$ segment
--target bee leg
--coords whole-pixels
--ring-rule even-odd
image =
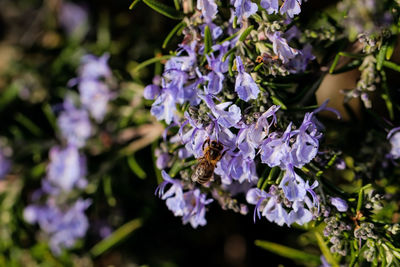
[[[208,137],[204,142],[202,146],[202,150],[204,151],[205,144],[207,143],[209,147],[210,143],[210,138]]]

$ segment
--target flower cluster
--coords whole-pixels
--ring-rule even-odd
[[[163,120],[172,127],[179,127],[178,134],[163,143],[162,147],[175,143],[185,146],[174,153],[183,160],[193,157],[197,159],[204,157],[204,147],[207,140],[216,140],[224,146],[223,156],[215,167],[215,173],[220,179],[217,191],[235,193],[247,193],[248,203],[257,204],[256,213],[261,213],[269,219],[279,224],[306,223],[319,214],[319,199],[313,190],[318,186],[318,182],[305,181],[295,170],[311,162],[318,152],[319,141],[322,136],[315,114],[319,110],[305,114],[302,125],[296,130],[293,123],[280,122],[278,118],[281,106],[270,102],[276,98],[270,89],[260,83],[267,73],[276,76],[306,72],[308,62],[314,60],[309,43],[299,50],[288,45],[290,41],[300,41],[301,31],[295,26],[287,26],[294,15],[299,14],[301,1],[284,1],[280,7],[277,1],[261,1],[262,10],[258,10],[257,5],[249,1],[236,1],[232,3],[235,9],[232,14],[235,18],[230,20],[228,25],[217,25],[213,23],[218,15],[218,6],[212,1],[198,1],[198,7],[204,24],[198,24],[198,13],[188,20],[194,23],[183,30],[185,36],[177,53],[166,62],[163,75],[154,79],[152,84],[147,86],[144,91],[144,98],[155,100],[150,111],[159,120]],[[164,181],[159,190],[162,199],[166,199],[168,208],[177,216],[183,216],[184,223],[188,222],[187,216],[199,213],[203,219],[205,208],[205,195],[193,187],[188,180],[193,171],[181,172],[184,183],[172,178],[163,170]],[[257,169],[258,161],[270,167],[279,167],[283,172],[277,186],[271,186],[269,194],[254,187],[260,179]],[[243,37],[244,31],[250,24],[250,17],[258,11],[264,16],[279,12],[284,15],[278,24],[264,20],[254,19],[259,28],[247,32],[247,38]],[[167,153],[168,149],[160,149],[157,153],[157,165],[161,170],[169,167],[168,163],[173,157]],[[203,203],[201,212],[193,208],[191,203],[184,199],[197,196],[195,203]],[[253,46],[260,56],[252,59],[245,46]],[[192,226],[203,225],[206,221],[197,217],[200,221],[191,222]],[[163,190],[167,184],[172,184],[171,189],[164,195]],[[235,19],[241,25],[242,29],[235,28]],[[221,42],[228,33],[233,36]],[[255,62],[259,64],[258,71],[254,68]],[[210,184],[211,189],[217,185]],[[252,41],[246,43],[246,38]],[[190,211],[189,215],[184,211]]]
[[[356,59],[347,66],[342,67],[338,73],[357,68],[362,72],[354,89],[348,88],[347,98],[360,97],[366,108],[373,109],[371,92],[377,90],[385,76],[384,71],[376,72],[384,65],[383,57],[390,58],[389,53],[377,55],[379,48],[386,39],[385,27],[389,24],[380,18],[373,18],[373,25],[356,30],[361,42],[356,49],[363,50],[363,54],[340,52],[330,67],[313,68],[326,59],[322,57],[315,61],[313,44],[334,42],[341,37],[333,18],[328,19],[320,30],[305,28],[293,17],[300,14],[302,1],[262,0],[259,5],[249,0],[230,1],[230,19],[226,22],[226,14],[219,14],[222,3],[211,0],[198,0],[196,11],[183,20],[184,25],[180,30],[184,37],[176,52],[171,54],[165,64],[163,74],[155,77],[152,84],[145,87],[144,98],[154,101],[151,107],[151,114],[167,125],[160,148],[156,149],[157,166],[161,171],[163,180],[156,191],[176,217],[181,216],[184,224],[189,222],[195,228],[206,224],[205,215],[207,206],[213,199],[207,199],[208,194],[224,208],[246,215],[249,204],[255,206],[253,219],[262,217],[281,226],[305,225],[315,220],[326,225],[324,233],[331,243],[331,252],[346,256],[353,241],[358,239],[368,241],[377,239],[369,223],[361,223],[374,213],[370,208],[382,199],[363,200],[363,187],[359,191],[358,208],[353,207],[354,193],[332,190],[332,186],[323,175],[333,166],[334,172],[368,173],[369,164],[357,166],[338,157],[344,152],[335,150],[324,143],[325,126],[316,118],[319,111],[330,111],[340,117],[336,110],[327,107],[327,101],[310,107],[311,99],[323,79],[321,72],[334,72],[341,55]],[[339,9],[352,11],[358,17],[346,19],[361,21],[363,15],[375,14],[370,0],[361,8],[352,6],[350,1],[343,1]],[[395,160],[399,158],[399,131],[396,127],[387,136],[392,146],[388,157]],[[303,88],[306,79],[315,79],[320,74],[322,79]],[[392,116],[390,95],[382,96]],[[376,13],[385,16],[389,13],[380,8]],[[352,175],[347,180],[356,179]]]
[[[111,72],[107,64],[108,55],[97,58],[91,55],[83,56],[81,68],[79,70],[79,77],[71,80],[70,84],[78,84],[80,95],[81,108],[74,105],[72,98],[67,97],[63,104],[63,108],[58,117],[57,121],[61,137],[65,145],[52,147],[49,152],[49,161],[45,178],[42,181],[42,188],[36,191],[32,197],[32,202],[39,202],[26,207],[24,213],[25,220],[30,223],[38,223],[42,230],[49,236],[51,249],[56,254],[60,254],[63,248],[71,248],[77,239],[84,237],[89,226],[88,221],[84,212],[91,204],[91,200],[76,199],[72,191],[85,189],[88,183],[86,179],[86,156],[79,150],[85,147],[87,140],[93,135],[93,127],[89,115],[97,122],[101,122],[105,115],[108,101],[111,95],[108,88],[103,79],[112,79]]]

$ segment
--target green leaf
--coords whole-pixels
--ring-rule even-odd
[[[141,69],[147,66],[155,63],[160,61],[169,59],[175,55],[164,55],[166,56],[155,57],[147,60],[137,65],[137,66],[131,71],[135,73],[137,72]]]
[[[275,105],[279,105],[280,106],[282,110],[287,110],[287,107],[286,106],[279,98],[275,96],[271,96],[272,101]]]
[[[235,52],[236,50],[236,46],[232,48],[222,57],[222,62],[226,62],[225,61],[227,58],[229,56]]]
[[[255,27],[252,25],[250,26],[243,31],[239,38],[239,41],[243,42],[245,41],[247,37],[253,29]]]
[[[397,38],[395,35],[395,38],[392,38],[387,47],[385,58],[386,60],[390,60],[391,56],[392,57],[396,44]]]
[[[135,219],[130,221],[123,225],[112,233],[112,234],[95,245],[90,251],[90,253],[94,256],[92,257],[97,257],[101,255],[108,250],[118,244],[130,235],[136,230],[142,226],[142,220],[140,219]]]
[[[134,0],[130,6],[129,5],[129,10],[131,10],[142,0]]]
[[[15,120],[25,127],[27,129],[34,135],[38,137],[42,135],[42,131],[41,131],[40,127],[39,127],[27,117],[21,113],[19,113],[15,116]]]
[[[109,206],[114,207],[116,204],[116,200],[114,196],[113,195],[112,190],[111,177],[107,175],[103,179],[103,189],[108,202]]]
[[[162,48],[165,49],[172,37],[184,27],[186,26],[186,23],[183,21],[181,22],[174,27],[169,33],[165,39],[162,45]]]
[[[334,258],[329,249],[325,243],[320,233],[316,232],[314,232],[317,242],[322,253],[328,263],[332,265],[332,267],[339,267],[339,265]]]
[[[260,240],[256,240],[255,245],[271,252],[281,256],[284,257],[297,261],[312,263],[316,265],[321,264],[320,257],[316,255],[295,249],[286,246],[271,242],[267,241]]]
[[[172,19],[179,20],[183,18],[183,14],[175,9],[157,1],[153,0],[143,0],[144,3],[157,12],[163,15]]]
[[[205,27],[204,36],[204,54],[206,55],[210,53],[212,49],[212,37],[210,29],[208,25]]]
[[[0,111],[2,110],[15,99],[18,95],[20,87],[18,86],[16,86],[18,85],[14,83],[7,87],[1,95],[0,100]]]
[[[127,157],[127,161],[130,168],[135,175],[141,179],[145,179],[147,177],[146,173],[140,166],[137,162],[134,156],[135,155],[131,155]]]
[[[379,72],[382,69],[383,63],[385,59],[387,48],[388,47],[385,43],[381,48],[377,56],[377,63],[376,67]]]
[[[400,72],[400,65],[398,65],[392,62],[384,60],[386,61],[383,62],[383,66],[384,66],[391,69],[396,71],[399,72]]]

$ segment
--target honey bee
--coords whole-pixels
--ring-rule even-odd
[[[203,152],[203,157],[199,158],[196,166],[191,178],[193,182],[197,182],[201,184],[205,184],[213,178],[214,170],[217,163],[223,156],[226,153],[222,151],[224,148],[221,142],[219,142],[214,140],[210,141],[209,137],[203,144],[202,146]]]

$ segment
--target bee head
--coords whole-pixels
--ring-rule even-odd
[[[224,150],[223,149],[223,147],[222,143],[214,140],[212,141],[211,142],[211,147],[220,151]]]

